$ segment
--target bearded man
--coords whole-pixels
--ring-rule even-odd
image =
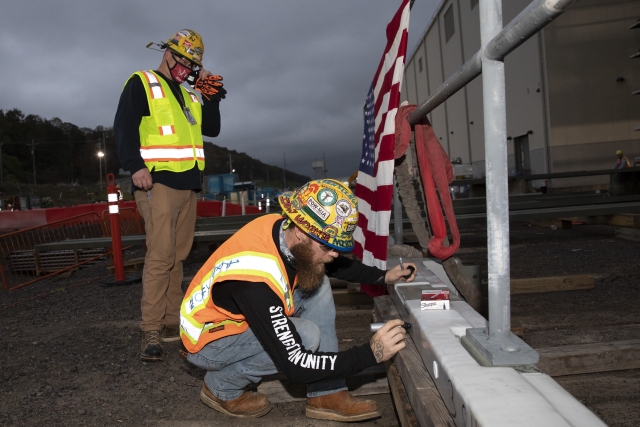
[[[414,277],[410,269],[398,266],[388,271],[366,266],[339,253],[352,250],[354,243],[352,235],[357,223],[357,200],[351,191],[337,180],[326,179],[309,182],[295,192],[280,195],[279,202],[284,214],[265,215],[249,223],[216,250],[192,280],[181,307],[181,337],[191,363],[207,371],[200,394],[201,402],[231,417],[260,417],[270,412],[271,404],[264,394],[244,390],[251,384],[259,382],[264,376],[282,372],[291,382],[307,384],[307,417],[348,422],[367,420],[381,416],[374,401],[354,398],[347,390],[344,378],[390,358],[405,345],[401,319],[390,321],[374,335],[369,343],[339,353],[335,325],[335,309],[328,276],[353,282],[391,284],[405,277],[411,282]]]

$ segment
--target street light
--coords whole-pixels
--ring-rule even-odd
[[[100,189],[102,189],[102,158],[104,157],[104,153],[102,151],[98,151],[97,156],[98,154],[99,160],[99,167],[100,185]]]

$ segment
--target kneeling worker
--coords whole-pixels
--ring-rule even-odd
[[[338,253],[354,248],[353,235],[357,222],[357,200],[351,191],[338,181],[325,179],[309,182],[293,193],[285,193],[278,198],[285,215],[273,214],[259,217],[242,228],[214,252],[191,282],[181,307],[181,339],[189,352],[187,360],[207,371],[200,395],[202,402],[220,412],[233,417],[260,417],[269,412],[272,403],[261,393],[245,391],[245,387],[279,371],[293,382],[307,384],[306,416],[313,418],[341,421],[360,421],[380,417],[375,401],[353,398],[347,390],[344,378],[390,358],[406,345],[402,320],[391,320],[375,334],[369,343],[339,352],[335,328],[335,309],[328,276],[353,282],[391,284],[406,276],[410,282],[414,277],[409,269],[398,266],[388,271],[366,266]]]

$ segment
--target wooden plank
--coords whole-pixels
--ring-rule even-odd
[[[569,276],[557,276],[522,279],[511,279],[511,294],[517,294],[541,292],[562,291],[571,290],[594,289],[594,277],[590,275],[571,275]]]
[[[626,240],[635,241],[640,241],[640,230],[631,228],[616,228],[615,231],[615,236]]]
[[[448,427],[456,427],[436,387],[421,359],[416,347],[411,338],[407,335],[405,348],[396,354],[393,360],[398,372],[401,377],[417,419],[421,426]],[[374,297],[374,320],[380,322],[400,318],[399,314],[392,301],[390,296]]]
[[[380,394],[387,394],[390,392],[388,380],[383,365],[376,365],[346,379],[347,386],[354,396],[362,396]],[[268,396],[270,401],[274,403],[279,403],[306,400],[306,385],[292,383],[285,378],[283,374],[279,374],[265,378],[258,386],[258,391]]]
[[[394,364],[393,364],[388,361],[384,363],[387,370],[387,376],[392,395],[400,423],[402,427],[419,427],[420,425],[409,399],[408,395],[401,378]]]
[[[563,218],[563,219],[575,222],[580,222],[590,224],[613,225],[619,227],[640,228],[640,214],[615,214],[613,215],[605,215],[585,217],[581,217]]]
[[[540,356],[540,361],[536,366],[542,371],[551,376],[571,375],[589,373],[636,369],[640,368],[640,339],[614,342],[585,344],[536,349]]]
[[[532,225],[540,227],[552,227],[554,226],[559,229],[572,229],[572,221],[565,219],[546,219],[544,220],[532,220],[526,221]]]

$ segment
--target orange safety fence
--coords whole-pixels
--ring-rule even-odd
[[[34,247],[39,244],[50,243],[71,239],[97,238],[106,236],[105,226],[99,215],[94,212],[89,212],[47,224],[0,235],[0,275],[4,286],[7,291],[22,287],[40,280],[78,267],[108,255],[108,248],[73,249],[37,252]]]

